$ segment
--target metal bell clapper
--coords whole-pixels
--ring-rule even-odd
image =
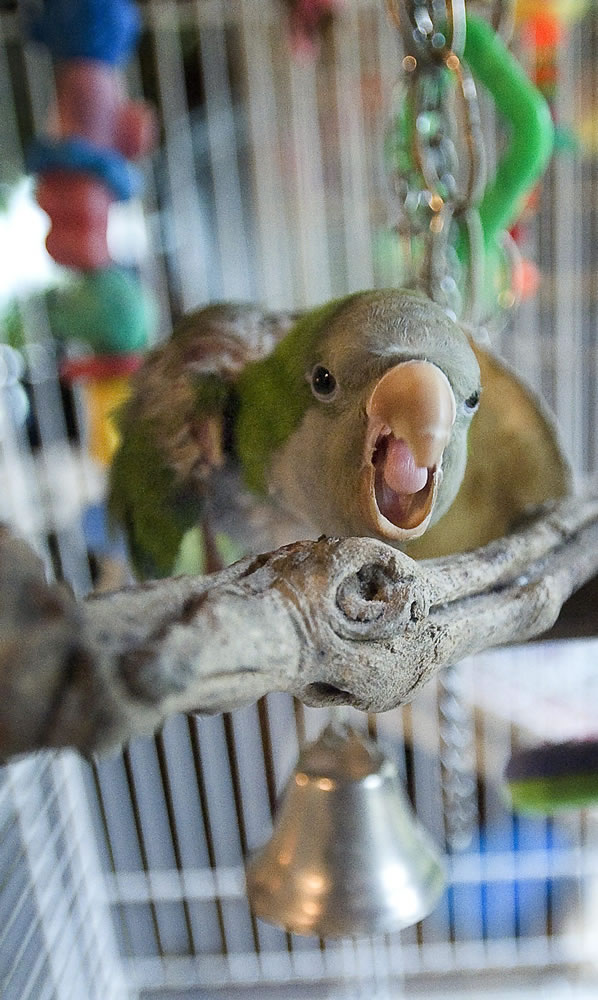
[[[327,726],[316,741],[305,745],[286,788],[272,836],[250,861],[247,868],[247,889],[250,905],[257,917],[296,933],[327,938],[383,933],[403,928],[420,920],[433,909],[445,886],[444,871],[434,844],[416,818],[400,784],[396,765],[371,741],[344,723],[335,721]]]

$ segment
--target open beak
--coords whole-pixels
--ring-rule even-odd
[[[368,421],[365,450],[365,501],[378,534],[393,540],[413,538],[422,535],[429,524],[442,476],[442,457],[450,438],[456,414],[455,398],[448,379],[437,366],[427,361],[406,361],[398,364],[384,374],[375,386],[366,406]]]

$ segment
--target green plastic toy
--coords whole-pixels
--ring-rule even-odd
[[[505,776],[512,806],[520,812],[550,814],[559,811],[573,810],[596,805],[598,801],[598,739],[587,739],[532,747],[515,752],[509,761]]]
[[[486,281],[486,295],[495,296],[494,280],[501,263],[501,235],[519,218],[525,199],[546,169],[554,147],[554,128],[548,104],[496,32],[482,19],[470,15],[467,19],[467,29],[464,57],[476,79],[488,89],[499,112],[511,125],[510,141],[498,165],[495,177],[485,190],[479,208],[479,213],[484,242]],[[462,260],[466,260],[468,250],[467,239],[462,231],[457,244],[457,253]]]

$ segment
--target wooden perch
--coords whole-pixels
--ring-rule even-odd
[[[347,703],[365,710],[383,711],[411,699],[421,686],[446,665],[493,645],[526,640],[549,629],[569,595],[598,571],[598,497],[568,499],[542,509],[519,530],[469,554],[417,563],[406,555],[372,539],[324,539],[314,542],[299,542],[202,578],[182,577],[132,587],[79,602],[63,588],[45,583],[42,564],[25,544],[0,530],[0,751],[4,758],[38,748],[73,745],[86,754],[117,746],[138,733],[154,731],[169,714],[179,711],[217,712],[250,702],[271,691],[287,691],[313,706]]]

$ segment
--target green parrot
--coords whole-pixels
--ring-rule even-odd
[[[267,314],[250,305],[213,305],[187,316],[167,343],[152,352],[133,380],[131,397],[119,415],[121,441],[110,472],[109,513],[125,530],[135,571],[144,578],[200,569],[187,559],[189,552],[202,554],[204,569],[217,568],[213,540],[220,543],[219,559],[227,562],[249,551],[262,551],[295,539],[319,536],[370,536],[406,550],[444,516],[457,496],[466,469],[468,432],[481,398],[479,348],[474,348],[465,333],[442,309],[418,292],[393,289],[357,293],[302,314]]]

